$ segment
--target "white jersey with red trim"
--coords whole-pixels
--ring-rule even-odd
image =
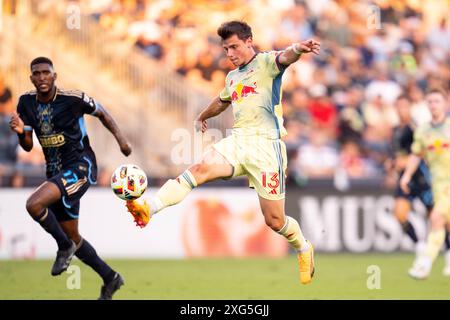
[[[226,84],[219,97],[223,101],[230,101],[233,109],[234,119],[233,134],[240,135],[256,135],[266,137],[272,139],[279,139],[287,134],[286,130],[283,125],[283,114],[281,102],[282,95],[281,84],[282,76],[286,66],[279,63],[278,58],[280,52],[274,51],[269,52],[262,52],[255,55],[252,60],[245,65],[235,69],[229,72],[226,78]]]

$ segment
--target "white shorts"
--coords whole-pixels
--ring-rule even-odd
[[[244,175],[248,176],[250,188],[255,188],[258,194],[265,199],[274,200],[285,199],[285,185],[287,162],[286,146],[282,140],[278,139],[269,139],[258,136],[244,136],[230,135],[212,146],[235,168],[232,177]]]

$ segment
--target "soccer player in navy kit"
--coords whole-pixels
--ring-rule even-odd
[[[83,116],[89,114],[98,118],[102,123],[115,137],[123,154],[127,157],[131,152],[131,147],[112,118],[102,106],[84,93],[76,90],[63,90],[55,87],[56,74],[51,60],[44,57],[38,57],[31,62],[31,74],[30,79],[36,89],[22,95],[19,100],[16,113],[11,117],[10,128],[18,134],[20,145],[24,150],[29,151],[33,148],[32,132],[34,130],[43,149],[46,161],[46,172],[47,180],[27,199],[26,208],[32,218],[40,224],[56,240],[58,247],[57,255],[51,273],[55,277],[67,269],[74,255],[91,267],[101,276],[104,282],[99,299],[111,299],[113,294],[124,284],[123,278],[102,260],[88,241],[80,236],[78,226],[80,200],[91,184],[96,184],[97,168],[95,155],[89,143]]]
[[[408,218],[409,213],[412,209],[412,202],[415,198],[419,198],[429,213],[433,207],[433,199],[431,187],[431,179],[429,171],[424,161],[422,161],[411,182],[411,192],[408,194],[404,193],[400,187],[399,181],[404,171],[408,157],[411,152],[411,146],[413,142],[413,136],[415,128],[411,113],[411,104],[409,98],[405,95],[401,95],[396,100],[396,108],[401,123],[394,129],[392,139],[392,147],[394,162],[394,168],[398,171],[399,175],[398,181],[394,196],[395,200],[394,213],[401,226],[405,233],[409,236],[416,246],[416,252],[422,251],[424,244],[419,241],[414,228]]]

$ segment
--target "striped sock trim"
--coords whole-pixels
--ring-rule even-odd
[[[80,241],[76,246],[76,250],[77,252],[79,248],[83,245],[84,239],[83,240],[82,236]]]
[[[47,208],[43,210],[40,215],[35,218],[34,220],[40,222],[44,221],[47,218],[48,214],[48,208]]]
[[[187,171],[183,172],[182,177],[187,181],[191,188],[192,189],[196,187],[197,185],[195,178],[190,172],[189,170],[185,170]]]
[[[180,176],[182,176],[184,180],[188,183],[191,189],[195,188],[194,187],[194,186],[188,175],[185,173],[184,173]]]

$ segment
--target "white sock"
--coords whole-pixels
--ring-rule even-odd
[[[284,226],[276,232],[278,233],[286,238],[291,247],[292,247],[299,252],[309,249],[309,245],[304,237],[300,227],[297,221],[290,216],[286,216]]]
[[[150,207],[151,211],[150,210],[151,214],[155,214],[157,213],[165,207],[158,197],[154,197],[150,199],[149,199],[148,203]]]
[[[307,240],[305,240],[302,245],[302,246],[299,251],[299,252],[303,252],[309,250],[310,248],[309,241]]]
[[[450,267],[450,250],[446,250],[444,255],[445,261],[445,265]]]
[[[431,257],[427,256],[423,256],[421,259],[420,264],[422,266],[426,269],[429,270],[431,269],[433,263],[433,259]]]
[[[427,246],[426,242],[422,241],[419,241],[416,243],[415,250],[417,256],[424,255],[426,251],[427,247]]]
[[[170,179],[157,191],[156,196],[149,200],[149,205],[151,209],[151,214],[156,213],[161,210],[169,206],[175,205],[183,200],[197,185],[195,178],[189,170],[186,170],[179,176],[175,179]]]

